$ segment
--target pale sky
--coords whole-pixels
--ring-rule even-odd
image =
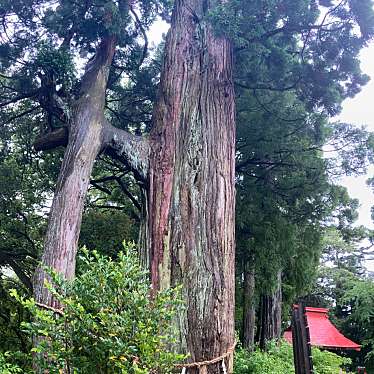
[[[339,120],[359,126],[366,125],[367,129],[374,132],[374,41],[369,47],[362,51],[360,56],[361,62],[361,67],[364,72],[371,77],[371,80],[355,98],[347,100],[343,103],[343,110],[341,114],[338,118]],[[367,179],[374,176],[374,165],[370,165],[367,176],[355,177],[345,177],[341,182],[348,190],[351,197],[358,198],[360,202],[359,217],[357,224],[361,224],[374,230],[374,224],[371,218],[371,214],[370,210],[372,205],[374,205],[374,193],[366,184]],[[366,261],[366,266],[370,271],[374,271],[374,261]]]
[[[364,72],[371,77],[371,81],[365,86],[361,92],[352,99],[346,100],[343,104],[343,110],[341,114],[338,118],[339,120],[359,126],[366,125],[367,129],[374,132],[374,42],[370,46],[361,52],[361,67]],[[359,199],[361,204],[360,210],[359,223],[374,229],[374,225],[371,219],[370,207],[374,204],[374,195],[370,188],[366,185],[366,180],[370,177],[374,176],[374,165],[370,166],[368,176],[358,177],[347,177],[342,180],[342,184],[346,186],[351,196]]]

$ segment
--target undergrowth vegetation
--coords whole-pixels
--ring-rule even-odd
[[[290,374],[295,373],[294,366],[292,346],[286,342],[283,341],[278,344],[271,342],[268,346],[266,352],[256,348],[253,352],[243,349],[238,349],[235,358],[234,374]],[[331,352],[321,350],[317,348],[313,348],[312,350],[314,370],[314,374],[340,374],[340,368],[350,364],[350,359],[344,358]]]
[[[56,272],[46,269],[50,277],[46,286],[60,304],[60,309],[44,308],[36,304],[34,299],[25,297],[18,291],[12,290],[11,295],[22,307],[22,315],[32,316],[29,320],[22,322],[22,329],[28,338],[28,346],[32,346],[31,341],[38,336],[38,343],[27,353],[12,351],[0,353],[0,374],[33,373],[32,359],[36,360],[40,368],[47,370],[51,374],[66,370],[70,373],[106,373],[143,374],[158,373],[167,374],[173,372],[174,364],[184,359],[182,355],[175,354],[169,349],[173,340],[174,332],[171,326],[176,313],[183,305],[178,296],[178,289],[169,289],[152,296],[147,272],[143,270],[133,245],[126,244],[115,260],[94,251],[81,250],[78,262],[78,272],[76,278],[70,282],[64,281]],[[253,352],[240,348],[236,351],[234,374],[294,374],[293,354],[291,345],[283,341],[279,343],[271,342],[265,351],[256,348]],[[348,365],[350,360],[329,352],[313,348],[314,374],[339,374],[340,368]]]
[[[124,373],[128,374],[171,373],[174,364],[185,357],[172,353],[168,348],[173,341],[172,320],[178,308],[183,307],[178,297],[179,289],[170,289],[163,291],[152,297],[147,274],[141,267],[134,246],[126,245],[124,251],[119,254],[115,261],[96,252],[81,251],[78,267],[79,271],[73,282],[67,282],[48,269],[50,280],[46,286],[61,305],[60,311],[38,306],[33,299],[21,297],[15,290],[11,291],[13,297],[32,315],[31,322],[23,322],[23,328],[31,339],[38,337],[38,342],[28,355],[23,355],[21,360],[23,371],[8,362],[20,362],[20,356],[10,352],[0,357],[0,373],[31,372],[31,356],[37,357],[39,368],[48,369],[49,374],[60,373],[63,368],[70,373]]]

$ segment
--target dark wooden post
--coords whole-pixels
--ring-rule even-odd
[[[292,317],[292,321],[291,328],[292,326],[293,349],[294,356],[295,374],[313,374],[313,364],[312,359],[310,338],[309,329],[308,325],[304,306],[301,303],[293,308]]]

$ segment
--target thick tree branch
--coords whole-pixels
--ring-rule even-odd
[[[37,151],[44,151],[48,150],[53,149],[60,146],[66,146],[68,143],[68,129],[65,127],[61,127],[54,131],[50,132],[46,134],[43,134],[35,140],[34,145],[34,149]]]
[[[116,154],[125,158],[132,170],[135,171],[145,180],[147,179],[149,166],[149,143],[147,139],[143,137],[134,135],[126,131],[117,128],[113,126],[104,118],[104,147],[113,150]]]
[[[105,119],[103,119],[104,144],[103,145],[104,151],[110,155],[114,153],[119,157],[126,160],[131,169],[139,174],[144,181],[147,177],[148,171],[148,161],[149,147],[148,140],[142,137],[134,135],[126,131],[117,128],[113,126]],[[65,126],[52,132],[40,136],[34,143],[34,149],[37,151],[44,151],[53,149],[59,146],[66,146],[68,142],[68,130]]]

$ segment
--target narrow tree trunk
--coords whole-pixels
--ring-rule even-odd
[[[158,101],[154,114],[154,125],[151,135],[148,208],[148,244],[152,282],[155,290],[182,283],[185,309],[179,316],[179,351],[191,354],[190,361],[210,360],[226,352],[234,341],[234,212],[235,194],[234,190],[235,112],[232,76],[232,53],[230,44],[226,39],[215,36],[204,18],[209,10],[205,0],[176,0],[171,29],[166,40],[166,49]],[[207,373],[218,373],[222,363],[207,366]],[[189,373],[198,372],[189,368]],[[231,366],[228,359],[225,364]]]
[[[250,350],[253,349],[254,344],[255,330],[255,305],[254,301],[255,295],[255,274],[254,270],[253,265],[247,262],[244,269],[244,278],[243,301],[243,333],[242,339],[243,347]]]
[[[277,275],[277,287],[274,293],[270,295],[262,295],[260,301],[259,324],[259,335],[259,344],[262,349],[266,349],[266,344],[271,340],[280,339],[281,335],[281,310],[282,302],[281,279],[281,271],[279,271]]]
[[[102,147],[104,138],[103,113],[105,98],[105,93],[109,71],[115,48],[114,38],[108,38],[103,40],[98,50],[95,58],[89,67],[83,79],[80,97],[74,106],[71,115],[69,133],[69,140],[62,164],[50,212],[42,259],[42,265],[52,268],[62,275],[65,279],[70,279],[74,276],[75,268],[75,260],[85,196],[87,191],[93,166],[97,155]],[[59,308],[59,303],[52,296],[44,286],[46,276],[44,271],[40,265],[34,274],[34,294],[36,302],[52,307]]]

